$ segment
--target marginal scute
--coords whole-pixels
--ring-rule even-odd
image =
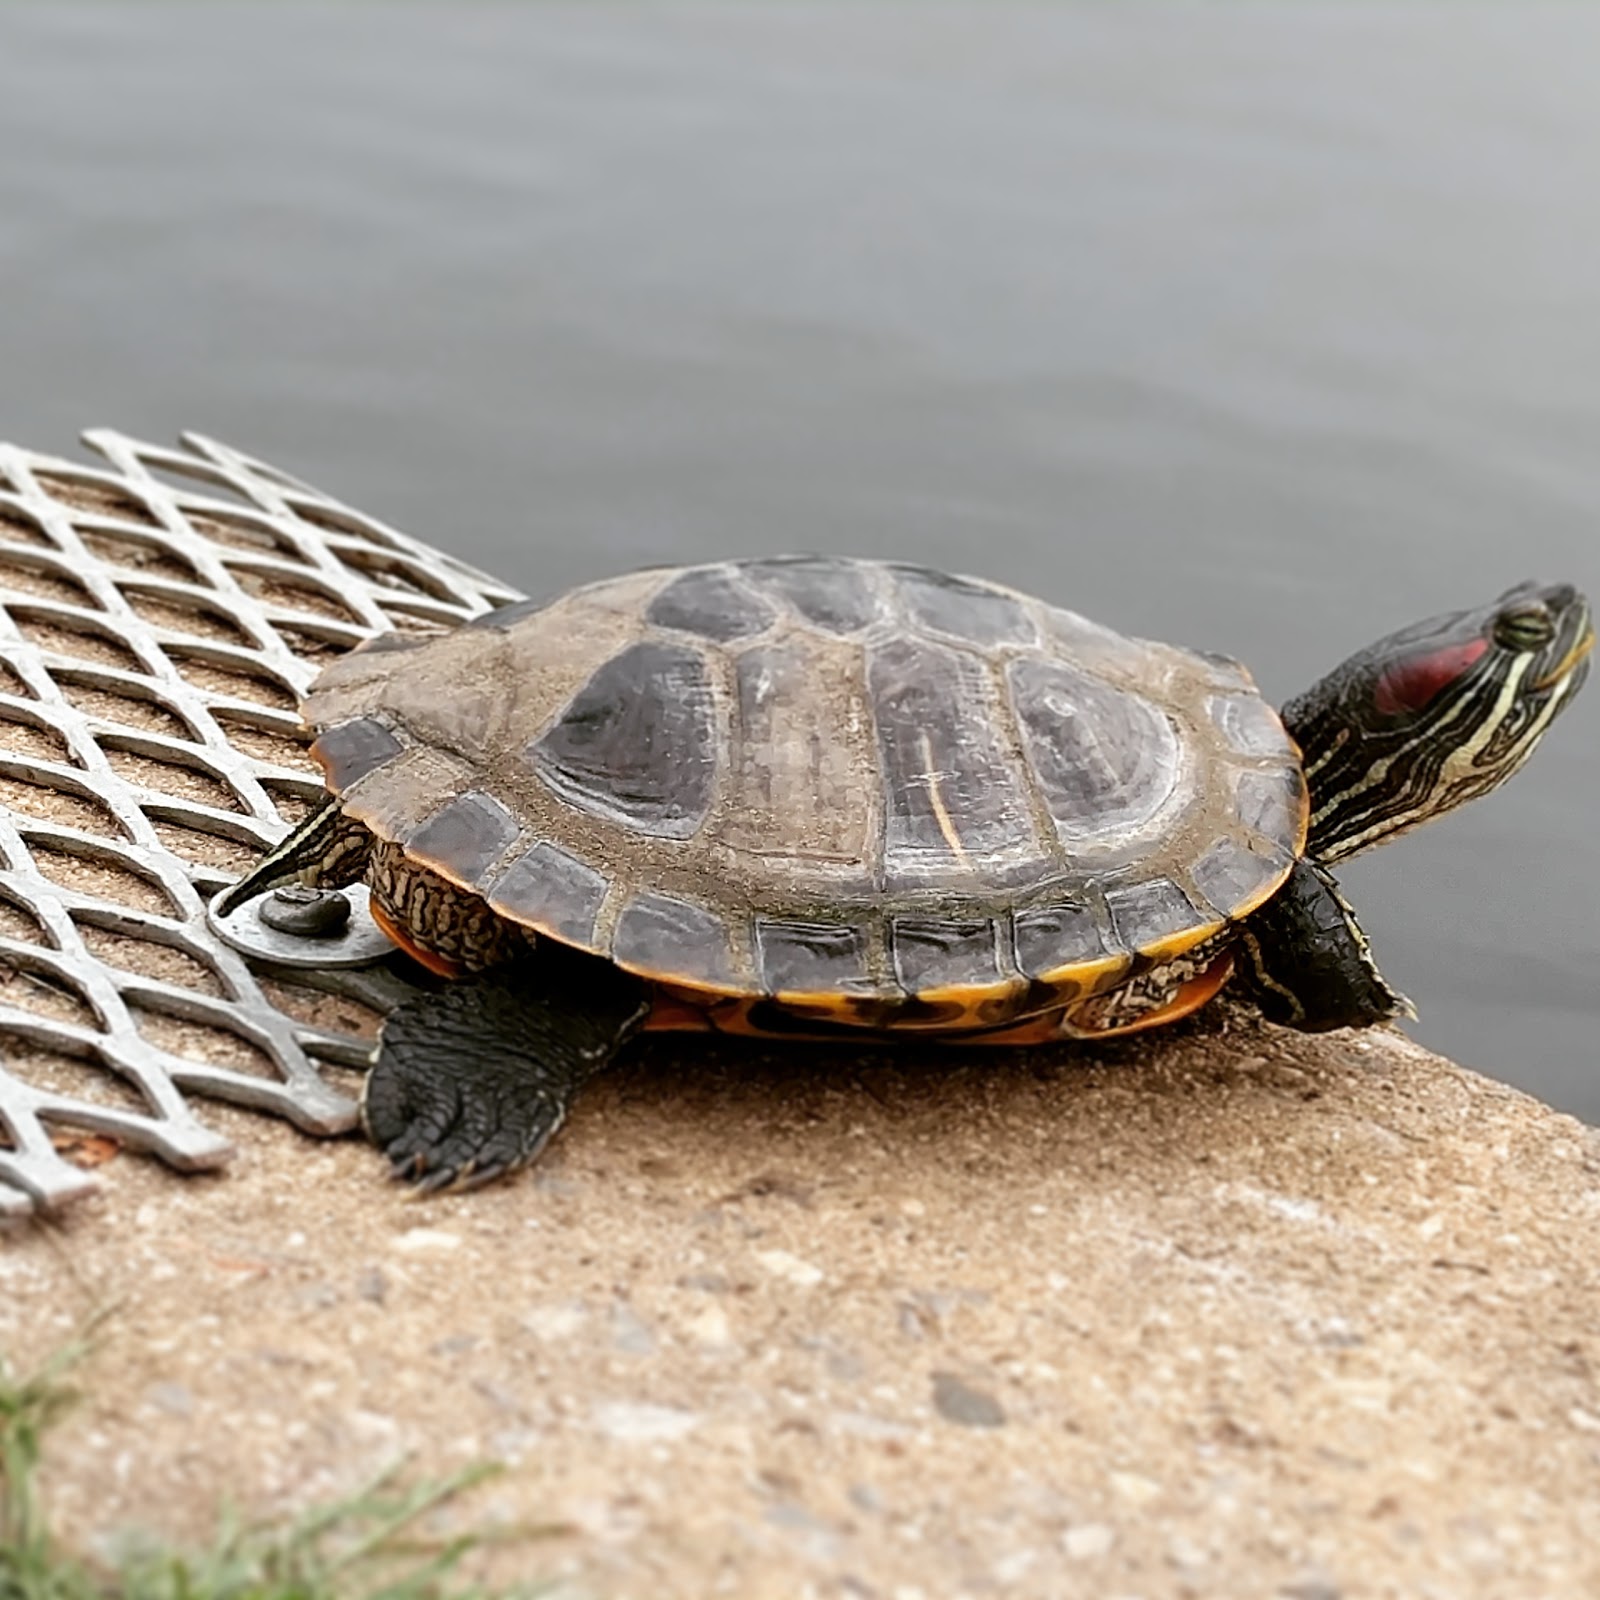
[[[457,797],[434,812],[401,842],[408,855],[442,872],[448,878],[467,887],[477,887],[491,868],[518,838],[519,826],[508,810],[498,799],[482,790],[472,790]]]
[[[1282,850],[1286,858],[1298,855],[1304,795],[1304,781],[1298,767],[1277,772],[1247,770],[1239,774],[1236,785],[1237,809],[1240,822],[1272,846]]]
[[[1001,963],[997,926],[991,918],[969,919],[898,916],[890,922],[890,944],[899,985],[912,995],[955,987],[990,987],[999,985],[1011,975]]]
[[[1190,874],[1196,886],[1218,913],[1225,917],[1237,915],[1253,906],[1281,881],[1290,864],[1288,856],[1281,854],[1258,854],[1227,836],[1215,841],[1194,864]]]
[[[882,607],[864,565],[822,557],[783,557],[740,563],[740,570],[754,585],[783,600],[810,623],[830,633],[843,635],[856,632],[881,618]]]
[[[675,629],[722,642],[763,632],[775,619],[775,613],[765,601],[734,580],[729,571],[711,566],[687,569],[655,595],[646,612],[646,620],[653,625]]]
[[[623,909],[613,936],[611,956],[619,964],[638,973],[664,978],[678,978],[707,987],[732,989],[745,987],[734,972],[729,949],[730,931],[720,915],[706,906],[668,895],[648,892],[639,894]]]
[[[1001,740],[987,672],[975,656],[928,642],[903,637],[871,650],[868,670],[871,702],[876,720],[885,804],[884,877],[889,890],[930,883],[983,884],[998,858],[1045,863],[1021,773]]]
[[[1249,757],[1292,757],[1292,745],[1276,712],[1257,696],[1243,694],[1211,695],[1207,701],[1207,712],[1233,750]]]
[[[430,745],[414,745],[346,790],[342,798],[345,814],[368,827],[382,839],[397,843],[407,838],[448,800],[475,787],[477,774],[459,759]]]
[[[1213,681],[1249,695],[1254,693],[1254,682],[1247,668],[1234,658],[1224,653],[1208,650],[1196,650],[1195,654],[1207,664]]]
[[[865,934],[860,927],[842,924],[766,919],[758,919],[755,924],[756,949],[761,985],[768,994],[871,993],[874,989],[868,970]]]
[[[911,616],[921,625],[961,640],[987,647],[1002,644],[1032,644],[1037,631],[1018,597],[989,585],[925,568],[907,566],[894,568],[897,585]]]
[[[1107,889],[1105,898],[1119,942],[1127,951],[1135,953],[1190,931],[1198,932],[1206,926],[1206,921],[1177,884],[1164,876]]]
[[[1108,843],[1150,821],[1171,798],[1181,772],[1180,742],[1169,718],[1145,700],[1065,663],[1021,656],[1009,664],[1008,679],[1032,766],[1063,843]]]
[[[1098,922],[1087,903],[1062,903],[1019,910],[1013,914],[1013,935],[1018,967],[1029,978],[1040,978],[1072,966],[1089,965],[1106,960],[1109,955]]]
[[[527,749],[527,762],[553,792],[581,810],[624,823],[639,833],[677,839],[689,838],[702,824],[715,793],[714,712],[708,672],[700,653],[685,646],[649,641],[627,648],[600,667],[565,709],[555,726]]]
[[[405,747],[387,726],[371,717],[362,717],[322,730],[312,747],[312,753],[323,768],[329,789],[335,794],[340,794],[364,777],[393,760]]]
[[[604,876],[557,845],[543,840],[515,859],[496,880],[487,897],[494,911],[523,925],[544,929],[556,938],[580,948],[593,948],[596,920],[610,884]]]

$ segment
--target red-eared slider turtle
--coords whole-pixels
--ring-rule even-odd
[[[397,942],[450,983],[404,1005],[386,1022],[363,1104],[367,1129],[401,1174],[431,1185],[484,1179],[532,1160],[558,1126],[583,1082],[643,1027],[859,1037],[863,1028],[1005,1044],[1121,1034],[1188,1015],[1231,978],[1268,1018],[1307,1030],[1377,1024],[1408,1008],[1382,978],[1328,868],[1496,786],[1517,770],[1583,681],[1594,636],[1587,604],[1571,587],[1520,585],[1490,605],[1418,623],[1362,651],[1275,713],[1232,659],[1124,637],[1025,594],[912,566],[803,556],[641,572],[494,612],[427,641],[388,636],[326,668],[302,708],[333,799],[226,897],[228,905],[291,880],[331,888],[367,879],[375,913]]]

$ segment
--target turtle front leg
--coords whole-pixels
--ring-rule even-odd
[[[1244,920],[1235,979],[1269,1020],[1306,1032],[1366,1027],[1416,1013],[1410,1001],[1389,986],[1378,969],[1364,933],[1327,868],[1303,858],[1274,897]]]
[[[394,1175],[427,1190],[477,1186],[532,1162],[561,1126],[582,1086],[612,1059],[650,1009],[647,988],[640,980],[598,959],[547,942],[526,955],[407,1001],[386,1019],[363,1094],[361,1114],[369,1138],[389,1157]]]

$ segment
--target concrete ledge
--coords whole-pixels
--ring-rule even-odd
[[[345,1488],[404,1451],[432,1470],[495,1455],[512,1466],[467,1512],[571,1526],[558,1540],[503,1560],[572,1577],[573,1592],[638,1596],[1271,1596],[1553,1596],[1600,1593],[1600,1135],[1390,1034],[1307,1039],[1226,1017],[1098,1057],[744,1051],[677,1041],[598,1084],[538,1174],[474,1196],[412,1202],[384,1181],[375,1154],[356,1143],[317,1144],[245,1113],[218,1113],[242,1154],[227,1175],[181,1181],[137,1158],[110,1163],[107,1194],[0,1254],[0,1338],[17,1357],[51,1346],[92,1302],[120,1305],[60,1446],[52,1490],[70,1532],[85,1541],[125,1522],[196,1531],[221,1493],[256,1512]]]

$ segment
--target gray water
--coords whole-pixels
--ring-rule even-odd
[[[1414,618],[1483,600],[1525,575],[1600,584],[1600,13],[1564,6],[827,6],[792,8],[66,5],[0,7],[0,437],[61,451],[92,422],[164,440],[186,425],[223,437],[537,592],[642,563],[800,549],[882,554],[985,573],[1137,632],[1230,651],[1250,662],[1270,696],[1290,695],[1358,646]],[[1344,871],[1389,976],[1419,1002],[1423,1041],[1600,1122],[1599,689],[1590,688],[1522,776],[1499,794]]]

